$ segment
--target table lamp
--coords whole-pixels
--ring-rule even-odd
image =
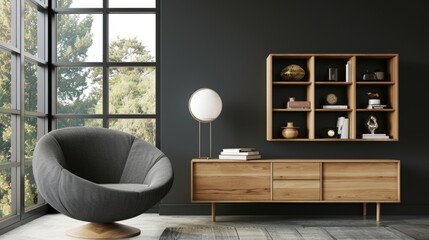
[[[210,153],[209,157],[203,157],[206,158],[211,158],[212,133],[211,126],[211,122],[215,120],[220,114],[222,109],[222,101],[220,97],[214,90],[207,88],[202,88],[195,91],[191,96],[188,104],[189,110],[194,119],[199,122],[199,158],[201,158],[201,123],[209,123],[210,127],[210,131],[209,135],[210,135],[209,145]]]

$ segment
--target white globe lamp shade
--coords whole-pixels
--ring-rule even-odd
[[[213,121],[220,115],[222,108],[222,101],[220,97],[214,90],[207,88],[201,88],[194,92],[190,97],[188,106],[191,114],[196,120],[204,123],[208,123]]]

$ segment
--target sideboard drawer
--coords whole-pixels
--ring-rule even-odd
[[[193,162],[193,178],[192,201],[269,201],[271,198],[271,163],[229,162]]]
[[[273,200],[276,201],[320,201],[320,180],[273,180]]]
[[[320,179],[320,163],[307,163],[298,162],[294,163],[273,163],[273,179]]]

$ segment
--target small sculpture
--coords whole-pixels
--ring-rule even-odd
[[[372,99],[379,98],[380,97],[378,92],[368,92],[367,95]]]
[[[289,81],[298,81],[303,79],[305,75],[305,70],[301,67],[300,66],[295,64],[291,64],[282,69],[281,74],[280,74],[283,79]]]
[[[367,127],[371,134],[375,134],[375,131],[378,127],[378,125],[376,117],[371,115],[366,123]]]

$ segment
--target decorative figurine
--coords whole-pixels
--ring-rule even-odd
[[[371,134],[375,134],[375,130],[379,127],[378,126],[377,120],[375,116],[371,115],[366,123],[367,127]]]
[[[371,99],[375,99],[380,97],[379,93],[377,92],[368,92],[367,94]]]
[[[299,81],[303,79],[305,75],[305,70],[301,67],[300,66],[295,64],[291,64],[282,69],[281,74],[280,74],[283,79],[289,81]]]

